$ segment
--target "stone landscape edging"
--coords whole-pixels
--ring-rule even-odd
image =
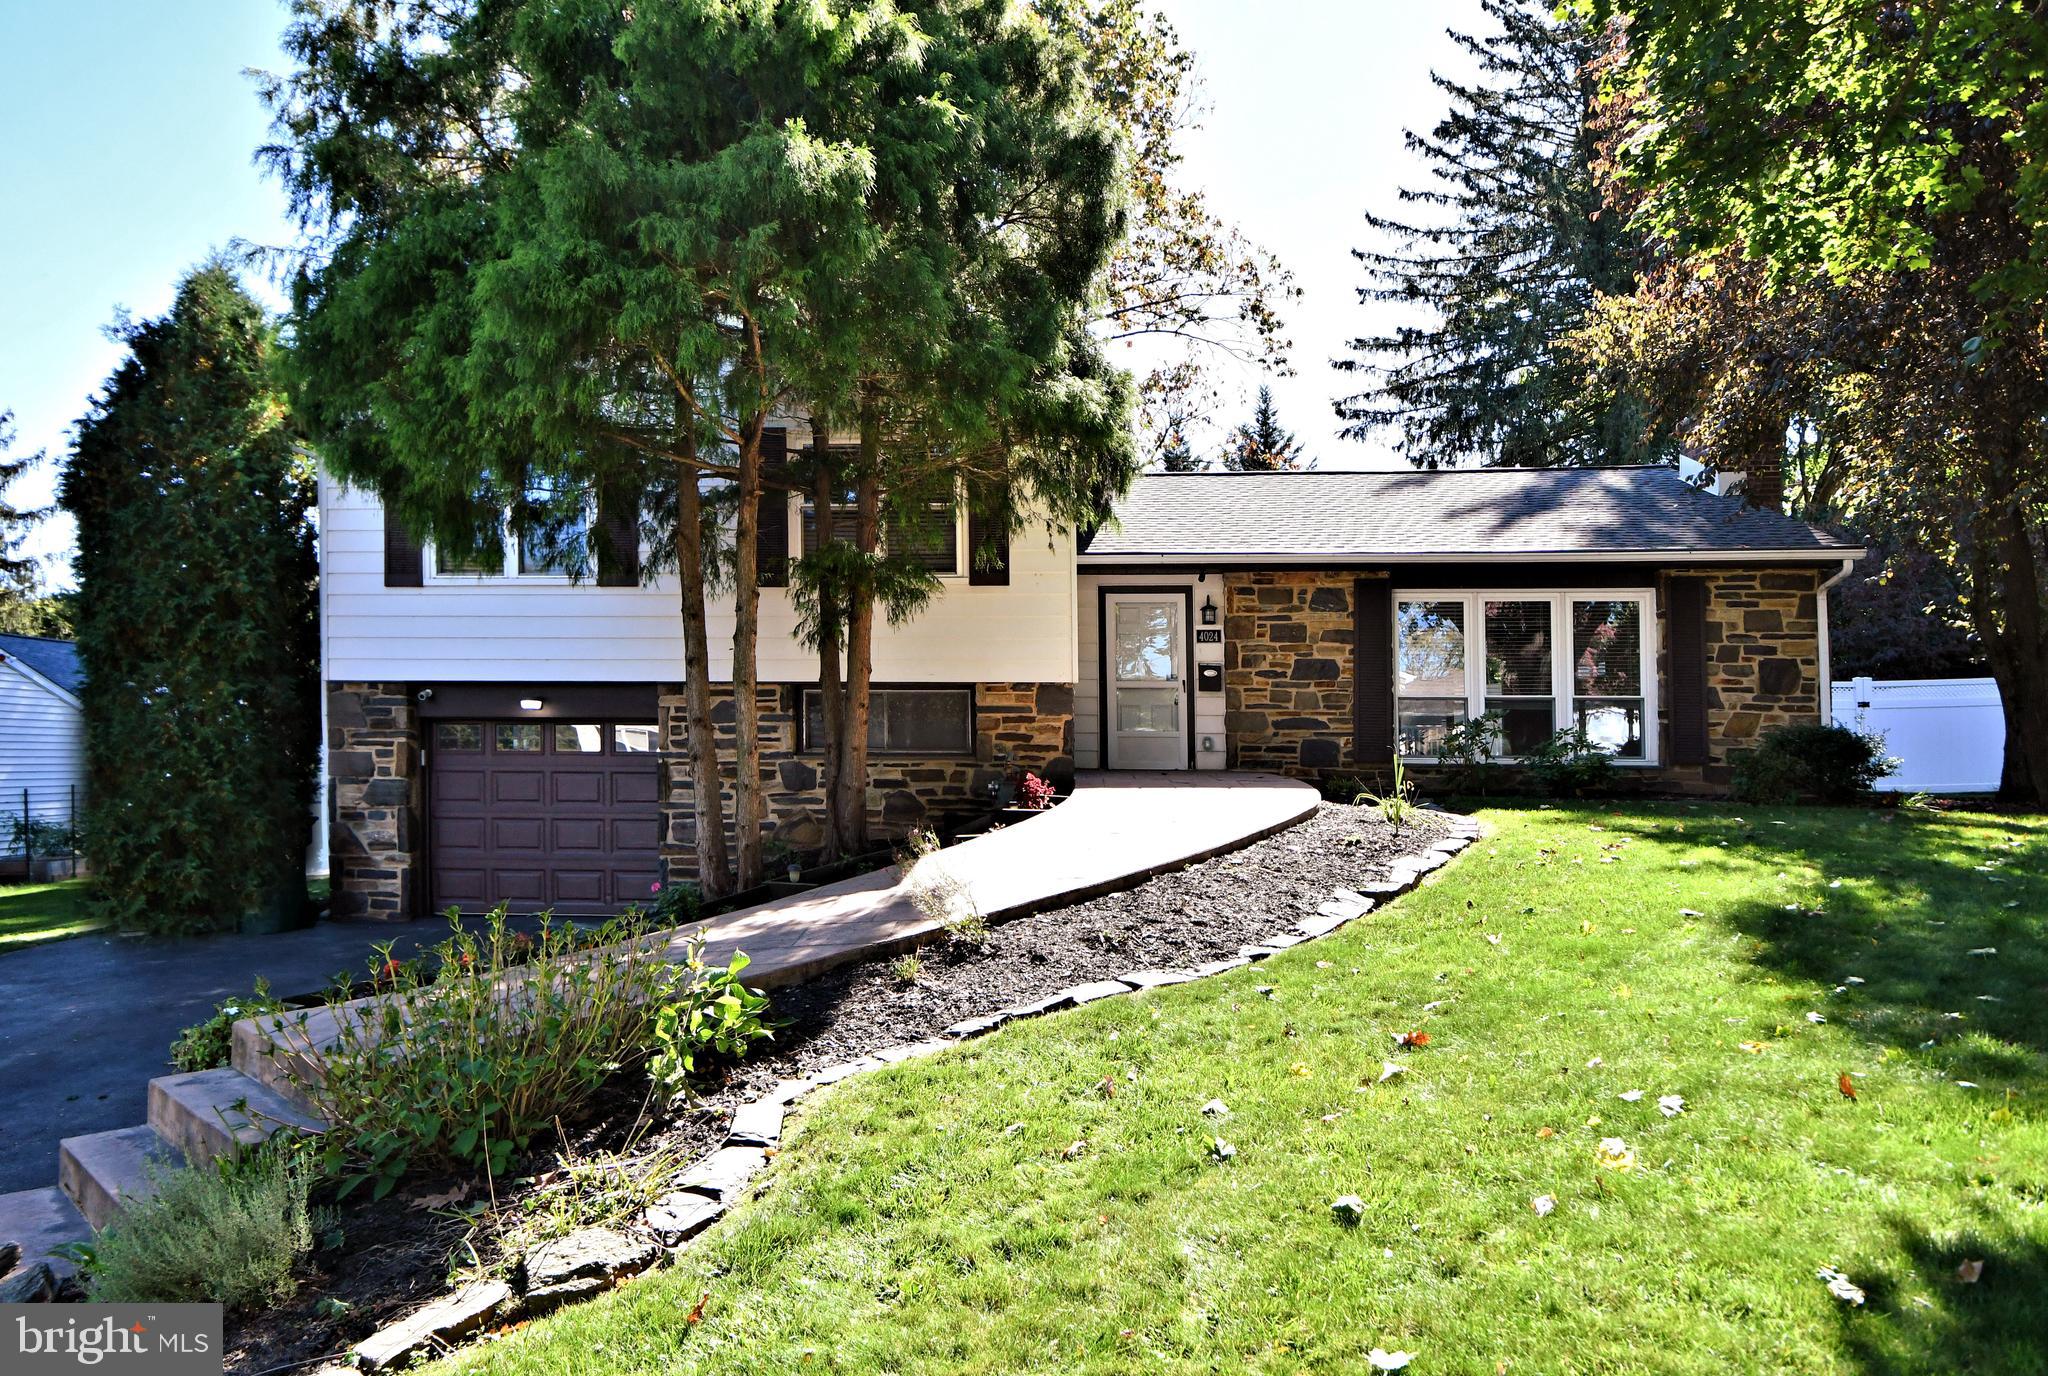
[[[936,1054],[1020,1020],[1108,999],[1227,973],[1331,933],[1414,888],[1480,837],[1483,829],[1474,818],[1430,808],[1431,814],[1449,818],[1452,831],[1418,853],[1393,860],[1384,878],[1333,891],[1331,899],[1290,929],[1241,946],[1237,955],[1182,969],[1142,969],[1065,988],[1043,997],[954,1023],[934,1037],[895,1045],[779,1083],[735,1109],[722,1144],[685,1170],[676,1187],[643,1211],[638,1223],[654,1236],[658,1249],[613,1228],[586,1228],[540,1245],[517,1265],[529,1273],[524,1294],[498,1278],[477,1278],[354,1345],[350,1354],[362,1370],[393,1369],[430,1349],[443,1349],[486,1328],[593,1298],[675,1255],[725,1215],[778,1151],[789,1107],[814,1091],[866,1072]],[[551,1251],[579,1259],[563,1271],[551,1273],[536,1297],[531,1259]]]

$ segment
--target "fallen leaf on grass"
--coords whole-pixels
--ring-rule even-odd
[[[1222,1138],[1218,1137],[1213,1139],[1210,1148],[1211,1158],[1218,1162],[1225,1162],[1234,1158],[1237,1153],[1237,1149]]]
[[[1376,1371],[1397,1371],[1405,1368],[1413,1361],[1415,1354],[1405,1351],[1397,1351],[1390,1353],[1376,1346],[1368,1354],[1367,1360],[1370,1366]]]
[[[1406,1073],[1406,1067],[1397,1064],[1390,1061],[1383,1061],[1383,1066],[1377,1082],[1383,1083],[1399,1075]]]
[[[1547,1217],[1553,1212],[1556,1206],[1556,1201],[1553,1196],[1546,1194],[1537,1196],[1531,1200],[1531,1207],[1538,1217]]]
[[[1290,1075],[1301,1077],[1307,1077],[1312,1074],[1312,1070],[1308,1063],[1301,1061],[1290,1064],[1289,1071]]]
[[[1549,1139],[1555,1136],[1555,1129],[1548,1126],[1543,1126],[1537,1131],[1536,1136],[1540,1139]]]
[[[1966,954],[1971,957],[1992,957],[1998,954],[1997,947],[1981,947],[1968,950]]]
[[[1806,1020],[1812,1024],[1822,1024],[1828,1021],[1826,1016],[1816,1011],[1809,1011],[1806,1015]]]
[[[1849,1072],[1841,1072],[1838,1078],[1838,1087],[1841,1094],[1846,1098],[1853,1100],[1858,1100],[1858,1091]]]
[[[1228,1116],[1229,1110],[1225,1102],[1218,1098],[1212,1098],[1201,1107],[1200,1111],[1204,1116],[1217,1117]]]
[[[1489,944],[1496,946],[1500,944],[1501,938],[1499,934],[1489,934],[1484,935],[1486,940]]]
[[[1955,1273],[1957,1281],[1964,1284],[1977,1284],[1983,1272],[1985,1264],[1980,1258],[1979,1260],[1966,1260],[1959,1264]]]
[[[1816,1277],[1824,1282],[1830,1294],[1839,1300],[1852,1306],[1862,1306],[1866,1298],[1865,1292],[1842,1273],[1832,1268],[1823,1266],[1817,1269]]]
[[[1097,1085],[1096,1089],[1099,1094],[1106,1098],[1114,1098],[1116,1091],[1116,1081],[1113,1073],[1107,1073]]]
[[[1429,1033],[1417,1031],[1393,1034],[1393,1039],[1397,1045],[1408,1047],[1419,1047],[1428,1045],[1431,1039]]]
[[[1348,1225],[1356,1224],[1362,1219],[1365,1209],[1362,1199],[1354,1193],[1336,1197],[1330,1206],[1333,1214],[1339,1222]]]
[[[1620,1093],[1617,1097],[1625,1102],[1633,1103],[1641,1100],[1646,1092],[1638,1089]]]
[[[1595,1156],[1596,1164],[1606,1169],[1620,1171],[1632,1170],[1635,1160],[1635,1153],[1622,1138],[1615,1137],[1603,1138],[1596,1148]]]
[[[706,1291],[701,1294],[699,1299],[689,1311],[685,1317],[685,1323],[690,1326],[702,1322],[711,1292]]]
[[[1688,918],[1700,918],[1704,916],[1704,912],[1688,908],[1682,908],[1678,910],[1680,916]]]
[[[1657,1106],[1661,1114],[1666,1117],[1676,1117],[1685,1110],[1685,1102],[1682,1095],[1672,1094],[1659,1097]]]
[[[1741,1050],[1753,1055],[1760,1055],[1767,1049],[1768,1043],[1760,1041],[1742,1041],[1737,1044]]]
[[[1088,1145],[1085,1139],[1077,1139],[1062,1151],[1061,1156],[1063,1160],[1071,1161],[1077,1159],[1085,1153]]]

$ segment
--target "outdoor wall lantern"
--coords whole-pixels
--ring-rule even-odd
[[[1213,626],[1217,624],[1217,618],[1218,610],[1211,597],[1205,595],[1204,603],[1200,609],[1201,624],[1205,626]]]
[[[534,697],[520,699],[519,705],[522,710],[531,712],[540,710],[545,705],[542,699]]]

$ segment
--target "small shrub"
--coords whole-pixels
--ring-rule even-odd
[[[1381,795],[1360,791],[1355,800],[1357,805],[1376,807],[1388,823],[1397,831],[1410,820],[1416,808],[1413,784],[1407,779],[1403,763],[1397,756],[1394,762],[1392,785],[1388,793]]]
[[[1614,778],[1610,754],[1593,740],[1583,726],[1558,732],[1533,751],[1526,759],[1529,775],[1543,791],[1553,796],[1578,797],[1610,787]]]
[[[152,1173],[158,1192],[148,1201],[128,1205],[85,1253],[83,1269],[94,1302],[220,1303],[234,1310],[274,1304],[295,1292],[294,1268],[312,1247],[315,1223],[308,1206],[309,1171],[304,1152],[291,1143],[277,1142],[232,1161]]]
[[[1027,771],[1023,774],[1018,791],[1018,807],[1031,810],[1046,810],[1055,802],[1056,792],[1052,784],[1034,773]]]
[[[657,927],[668,928],[685,925],[697,919],[702,905],[701,891],[697,885],[680,881],[656,882],[650,886],[650,903],[646,912]]]
[[[660,944],[638,919],[618,918],[590,935],[545,921],[534,939],[511,931],[502,906],[490,914],[480,934],[466,931],[451,913],[452,936],[435,948],[436,973],[425,974],[423,961],[392,962],[387,944],[372,958],[376,979],[369,997],[351,1004],[352,990],[338,986],[326,1004],[337,1024],[334,1043],[322,1049],[323,1075],[298,1079],[301,1089],[334,1125],[321,1137],[322,1167],[343,1180],[343,1194],[370,1180],[381,1197],[413,1166],[432,1165],[502,1173],[536,1136],[627,1063],[640,1060],[671,978]],[[307,1049],[306,1016],[272,1019],[281,1056]]]
[[[732,1057],[743,1057],[755,1042],[773,1037],[764,1017],[769,999],[741,984],[739,976],[749,962],[744,953],[735,953],[726,966],[711,966],[702,960],[703,936],[693,938],[686,961],[679,967],[670,966],[662,985],[660,1003],[652,1028],[653,1055],[649,1067],[653,1082],[673,1098],[688,1095],[691,1080],[700,1070],[699,1059],[708,1053]]]
[[[212,1017],[184,1029],[170,1048],[170,1063],[181,1073],[225,1067],[230,1064],[232,1047],[232,1026],[238,1020],[283,1012],[286,1006],[270,995],[268,982],[259,976],[252,996],[219,1003]]]
[[[1867,799],[1879,779],[1897,768],[1897,761],[1885,755],[1883,736],[1835,725],[1781,726],[1767,733],[1756,748],[1734,759],[1734,787],[1737,798],[1752,803],[1792,803],[1806,797],[1828,803],[1851,803]]]
[[[1444,730],[1435,749],[1435,757],[1451,787],[1459,792],[1484,796],[1489,792],[1499,768],[1495,756],[1500,739],[1503,719],[1499,712],[1490,712]]]
[[[83,844],[82,829],[78,826],[41,818],[9,817],[9,849],[11,853],[32,854],[36,856],[57,856],[78,854]]]

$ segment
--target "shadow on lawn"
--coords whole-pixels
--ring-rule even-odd
[[[1849,809],[1806,809],[1750,818],[1732,812],[1689,814],[1683,835],[1658,831],[1637,840],[1696,846],[1729,842],[1729,856],[1770,865],[1810,866],[1821,874],[1822,886],[1785,888],[1786,902],[1755,896],[1714,913],[1751,939],[1754,964],[1837,991],[1822,1007],[1832,1021],[1870,1040],[1912,1051],[1930,1040],[1946,1047],[1948,1074],[1986,1084],[2041,1074],[2032,1058],[2048,1053],[2048,878],[2019,863],[1989,871],[1978,867],[1989,853],[1951,828],[1892,812]],[[2028,817],[1992,823],[2037,838],[2042,822]]]
[[[1906,1275],[1857,1279],[1869,1295],[1863,1309],[1843,1307],[1841,1318],[1845,1341],[1862,1370],[1873,1376],[1918,1376],[1931,1372],[2037,1373],[2048,1369],[2048,1323],[2044,1323],[2042,1305],[2048,1294],[2048,1246],[2035,1240],[1963,1230],[1954,1241],[1938,1240],[1904,1219],[1891,1222],[1898,1252],[1910,1270]],[[1959,1279],[1960,1266],[1982,1262],[1980,1278],[1972,1284]]]

